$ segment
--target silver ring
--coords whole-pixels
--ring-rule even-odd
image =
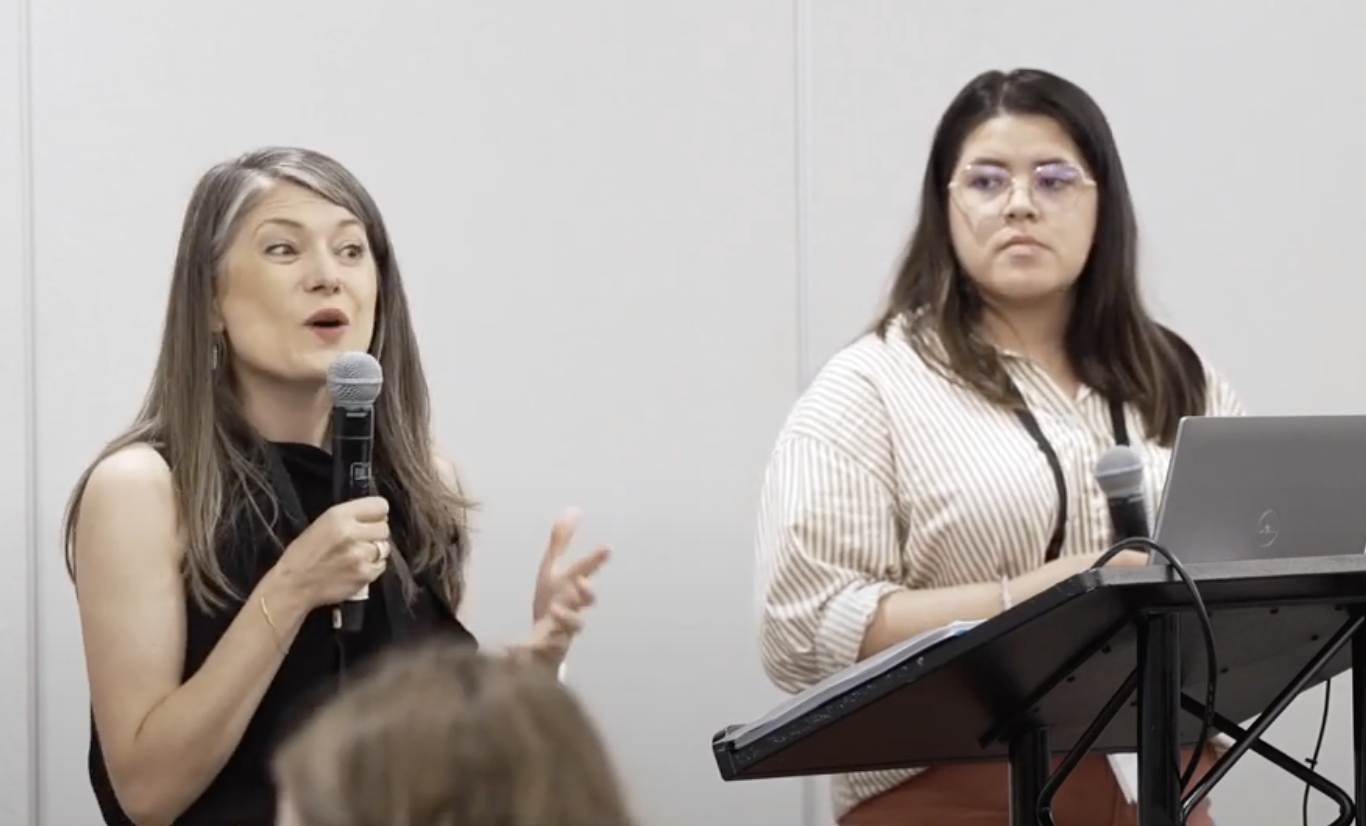
[[[383,563],[388,557],[388,542],[381,540],[373,543],[376,550],[376,556],[374,562],[377,564]]]

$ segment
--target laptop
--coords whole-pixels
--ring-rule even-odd
[[[1366,416],[1251,416],[1247,417],[1189,417],[1180,422],[1154,535],[1154,540],[1173,552],[1184,564],[1360,554],[1366,551]],[[1150,563],[1166,562],[1153,553]]]

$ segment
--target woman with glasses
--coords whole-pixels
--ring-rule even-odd
[[[830,674],[928,630],[959,620],[986,619],[1091,566],[1114,539],[1107,503],[1092,474],[1098,457],[1115,443],[1133,446],[1146,460],[1149,501],[1158,501],[1179,419],[1187,415],[1241,415],[1234,392],[1179,336],[1152,320],[1139,297],[1136,218],[1118,151],[1105,116],[1086,92],[1066,80],[1039,70],[982,73],[959,93],[940,120],[924,177],[921,214],[883,314],[873,330],[831,358],[794,407],[772,453],[760,507],[757,557],[762,607],[762,660],[769,677],[786,691],[799,692]],[[1008,775],[1004,762],[842,775],[832,784],[840,826],[1000,824],[1008,821]],[[1105,756],[1090,756],[1074,772],[1053,803],[1058,826],[1134,823],[1134,815]],[[1144,565],[1147,557],[1130,551],[1110,564]],[[1205,807],[1195,810],[1189,824],[1211,824]]]

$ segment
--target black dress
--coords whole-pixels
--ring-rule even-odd
[[[404,606],[397,578],[390,567],[371,590],[362,631],[344,635],[332,630],[330,608],[317,609],[308,615],[232,756],[202,795],[174,821],[185,826],[269,826],[276,821],[276,795],[269,769],[271,755],[280,738],[339,687],[347,672],[378,651],[434,633],[450,633],[474,645],[474,638],[455,617],[433,580],[421,581],[420,595],[412,605]],[[259,522],[243,516],[223,543],[220,563],[241,594],[248,594],[279,558],[278,546]],[[274,444],[280,467],[289,477],[308,522],[312,522],[332,504],[330,454],[310,445]],[[200,668],[243,605],[239,602],[206,614],[191,601],[187,605],[187,635],[183,678],[187,680]],[[109,778],[92,715],[89,771],[93,789],[107,826],[136,826],[120,807]],[[380,487],[390,502],[390,522],[395,548],[405,547],[406,501],[381,481]],[[281,538],[286,545],[299,531],[281,529]]]

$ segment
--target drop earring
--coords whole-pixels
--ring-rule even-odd
[[[222,346],[220,341],[216,339],[212,342],[211,351],[211,370],[216,371],[220,368],[222,360]]]

